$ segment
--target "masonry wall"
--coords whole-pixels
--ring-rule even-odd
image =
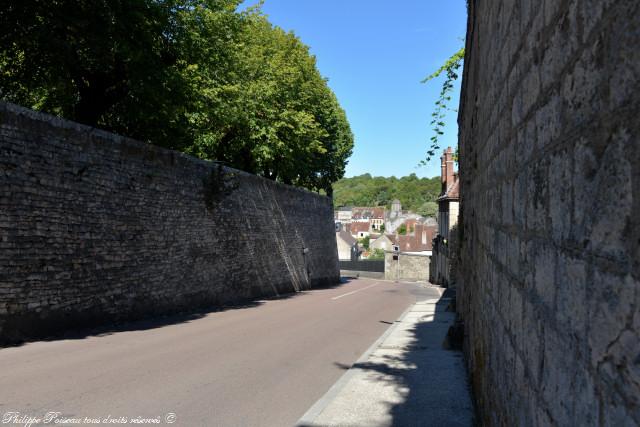
[[[462,241],[458,308],[466,327],[466,348],[474,390],[485,425],[639,425],[640,417],[640,3],[636,0],[470,1],[465,64],[460,114],[460,153]]]
[[[429,281],[430,256],[421,254],[400,253],[397,260],[394,260],[394,253],[388,250],[385,254],[385,264],[384,279],[389,280]]]
[[[0,342],[4,343],[59,332],[63,329],[239,302],[262,296],[272,296],[335,283],[340,280],[331,201],[325,197],[181,154],[0,102]]]

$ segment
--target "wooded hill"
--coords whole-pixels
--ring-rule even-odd
[[[441,190],[440,177],[426,178],[419,178],[414,174],[400,178],[393,177],[372,177],[369,173],[359,176],[341,179],[334,184],[334,207],[347,206],[385,206],[389,209],[392,201],[397,198],[401,202],[403,210],[410,210],[424,216],[434,216],[437,211],[437,205],[435,201]]]

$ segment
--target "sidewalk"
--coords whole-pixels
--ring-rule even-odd
[[[450,299],[442,298],[438,300],[426,300],[414,304],[394,324],[299,421],[297,426],[368,426],[473,426],[473,410],[462,353],[445,349],[443,345],[449,328],[455,320],[455,313],[445,311]]]

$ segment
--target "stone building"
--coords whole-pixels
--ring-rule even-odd
[[[357,221],[352,221],[349,225],[349,232],[353,237],[358,238],[363,238],[369,236],[371,232],[371,225],[369,220],[359,220]]]
[[[339,260],[350,260],[351,256],[352,248],[358,246],[357,240],[351,235],[347,231],[341,230],[343,231],[336,232],[336,241],[338,252],[338,256]]]
[[[432,243],[434,238],[437,233],[437,223],[431,218],[413,222],[413,231],[409,232],[405,235],[395,235],[395,242],[398,247],[399,246],[400,251],[410,253],[428,255],[432,255]]]
[[[398,246],[400,251],[410,253],[426,255],[431,255],[433,239],[437,232],[437,222],[431,218],[427,218],[422,220],[414,222],[413,231],[404,235],[383,234],[370,242],[370,249],[381,249],[385,251],[393,251],[393,246]]]
[[[368,221],[370,225],[370,232],[380,231],[384,224],[385,214],[386,209],[383,207],[353,207],[352,210],[352,221],[356,221],[363,222]]]
[[[371,241],[369,245],[371,249],[380,249],[386,251],[392,251],[395,243],[395,236],[388,234],[382,234],[376,239]]]
[[[392,201],[391,210],[387,212],[384,219],[385,228],[385,232],[394,234],[400,226],[408,220],[413,219],[417,220],[422,218],[420,215],[407,211],[402,210],[401,202],[397,199]]]
[[[395,198],[392,202],[391,209],[391,213],[395,213],[397,215],[401,213],[402,212],[400,200],[396,199]]]
[[[441,160],[441,175],[442,191],[437,200],[438,204],[438,232],[433,241],[433,249],[430,272],[430,279],[432,283],[438,284],[444,286],[448,286],[451,281],[451,254],[452,239],[457,228],[460,198],[459,197],[459,181],[458,176],[454,169],[453,150],[449,146],[443,153]]]
[[[351,222],[353,213],[351,207],[341,207],[336,211],[334,213],[334,218],[336,222],[339,222],[343,224],[347,224]]]

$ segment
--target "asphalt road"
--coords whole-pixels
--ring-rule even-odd
[[[260,301],[246,307],[132,324],[106,333],[88,334],[79,338],[28,343],[18,347],[0,349],[0,416],[6,417],[8,412],[42,419],[47,412],[57,412],[57,418],[109,420],[156,419],[166,426],[166,419],[182,426],[290,426],[334,384],[351,364],[416,300],[438,297],[438,291],[423,285],[359,279],[334,288],[304,292],[275,300]]]

